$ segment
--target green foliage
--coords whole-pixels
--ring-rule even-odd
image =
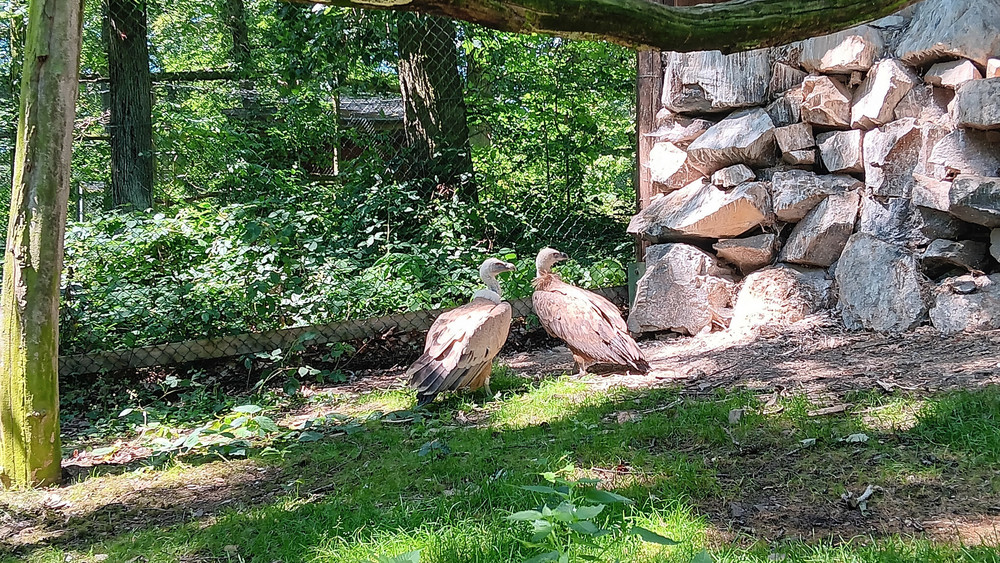
[[[640,526],[633,525],[626,528],[624,521],[610,517],[606,513],[604,518],[597,520],[609,505],[634,504],[631,499],[612,492],[595,488],[601,481],[592,479],[573,480],[566,478],[575,472],[574,465],[568,465],[555,472],[545,472],[540,475],[551,484],[547,486],[521,486],[520,489],[545,495],[556,501],[543,503],[537,510],[523,510],[507,516],[508,520],[515,522],[529,522],[532,527],[532,537],[524,544],[532,548],[541,549],[542,553],[528,559],[524,563],[540,563],[546,561],[556,561],[566,563],[572,560],[599,561],[614,544],[629,536],[637,536],[644,541],[664,546],[678,545],[675,541]]]

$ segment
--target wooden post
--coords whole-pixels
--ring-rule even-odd
[[[0,307],[0,482],[5,486],[31,486],[57,483],[61,477],[57,366],[58,358],[59,283],[63,262],[63,244],[70,184],[70,165],[82,35],[82,0],[30,0],[20,95],[20,112]]]
[[[656,115],[660,108],[663,73],[660,51],[644,50],[637,53],[636,124],[637,146],[636,165],[636,206],[638,211],[648,206],[654,193],[649,166],[649,155],[654,142],[648,135],[656,129]],[[643,262],[647,243],[636,237],[636,262]]]

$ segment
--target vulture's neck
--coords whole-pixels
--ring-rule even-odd
[[[499,283],[493,275],[482,275],[481,278],[488,289],[475,291],[473,298],[486,298],[497,303],[501,302],[501,291]]]

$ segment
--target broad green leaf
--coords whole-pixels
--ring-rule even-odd
[[[298,437],[298,442],[312,442],[317,441],[323,438],[324,434],[320,432],[312,431],[302,431]]]
[[[583,490],[583,497],[593,502],[608,504],[621,503],[630,504],[634,503],[631,499],[614,493],[593,488],[587,488]]]
[[[667,546],[678,545],[679,542],[658,534],[645,528],[639,526],[635,526],[629,531],[630,535],[637,535],[645,541],[648,542]]]
[[[263,410],[260,406],[251,404],[238,406],[233,408],[233,412],[245,414],[255,414]]]
[[[602,503],[597,505],[577,507],[575,511],[575,516],[582,520],[589,520],[601,513],[605,507]]]
[[[541,473],[541,476],[548,481],[552,483],[556,482],[556,474],[553,472],[543,472],[545,473]]]
[[[258,424],[260,428],[266,432],[276,432],[280,431],[280,429],[273,419],[265,416],[257,416],[253,420]]]
[[[533,523],[533,535],[530,542],[537,544],[545,540],[553,530],[553,526],[552,523],[545,520],[535,520]]]
[[[588,520],[582,520],[580,521],[569,523],[569,528],[579,533],[587,535],[593,535],[600,531],[598,527]]]
[[[690,563],[715,563],[714,557],[708,552],[703,549],[696,554],[691,559]]]
[[[565,501],[561,503],[553,510],[552,515],[556,520],[564,522],[570,522],[574,521],[575,506],[571,503]]]
[[[542,513],[538,511],[534,510],[525,510],[523,511],[516,512],[506,517],[508,520],[515,521],[530,521],[538,519],[542,517]]]
[[[534,492],[554,494],[557,492],[554,488],[546,486],[521,486],[518,488],[525,490]]]

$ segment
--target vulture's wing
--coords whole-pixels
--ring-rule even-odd
[[[648,366],[641,351],[627,332],[627,326],[617,308],[608,300],[594,293],[560,282],[532,294],[533,306],[543,326],[549,334],[564,341],[571,349],[596,362],[632,366],[641,371],[647,370]]]
[[[508,335],[513,310],[506,301],[498,304],[486,299],[476,299],[471,303],[443,313],[433,324],[427,336],[424,353],[408,370],[411,386],[416,387],[420,396],[431,398],[440,391],[457,389],[467,386],[471,383],[484,381],[483,372],[502,347]]]

